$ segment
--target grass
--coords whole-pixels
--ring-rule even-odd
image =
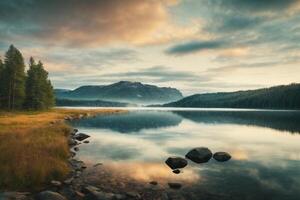
[[[0,112],[0,191],[11,190],[37,190],[47,185],[52,180],[62,180],[70,171],[67,160],[69,157],[69,149],[67,141],[67,137],[70,133],[71,129],[64,121],[65,116],[75,116],[83,113],[98,114],[104,114],[121,112],[116,110],[91,110],[87,111],[60,109],[55,109],[45,112],[13,112],[15,113]]]

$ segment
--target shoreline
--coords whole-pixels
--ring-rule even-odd
[[[11,163],[6,163],[7,165],[2,165],[6,169],[8,165],[14,168],[19,168],[20,166],[16,165],[17,162],[12,158],[16,157],[24,159],[30,163],[31,161],[26,158],[26,154],[22,153],[24,150],[23,146],[32,150],[32,145],[28,146],[27,142],[23,143],[32,137],[31,143],[39,145],[38,150],[47,151],[43,144],[38,141],[35,141],[36,134],[44,140],[46,140],[46,145],[54,145],[55,150],[50,146],[50,151],[55,154],[57,152],[60,158],[60,153],[55,149],[67,147],[69,156],[65,160],[62,156],[60,159],[68,165],[71,173],[74,168],[70,165],[69,161],[72,157],[72,149],[69,145],[69,138],[73,129],[67,123],[68,120],[79,119],[86,117],[90,117],[101,114],[114,114],[127,112],[115,109],[108,109],[86,110],[52,109],[52,110],[40,112],[27,112],[23,111],[15,112],[0,112],[0,126],[2,130],[0,130],[0,137],[3,138],[2,142],[7,153],[3,152],[6,155],[12,154],[11,156],[3,159],[9,159]],[[6,200],[14,199],[23,200],[27,200],[38,199],[34,198],[38,192],[49,188],[56,187],[61,184],[62,186],[62,180],[66,175],[62,175],[60,176],[56,176],[59,181],[53,180],[50,182],[43,182],[43,185],[23,186],[17,188],[13,185],[9,186],[6,182],[2,182],[2,189],[0,192],[0,200]],[[38,162],[43,162],[42,160],[46,158],[46,164],[45,161],[42,165],[50,167],[50,173],[55,173],[55,163],[50,163],[47,156],[39,158],[40,152],[34,152],[38,154],[33,157],[31,155],[27,158],[32,159],[37,156]],[[36,167],[41,168],[38,170],[44,170],[43,167],[25,165],[24,173],[28,174],[27,170],[34,173]],[[16,178],[15,175],[10,178],[10,172],[8,172],[1,175],[7,178],[2,181],[9,180],[12,184],[14,180],[19,186],[19,181],[11,178]],[[54,137],[60,144],[53,144],[52,140],[47,139],[47,137]],[[45,134],[39,134],[40,131],[45,132]],[[15,137],[22,137],[17,141]],[[52,131],[50,136],[47,131]],[[26,177],[20,174],[21,178],[25,178]],[[12,141],[12,145],[6,144]],[[70,176],[69,171],[67,177]],[[4,139],[9,140],[9,142],[4,140]],[[15,147],[20,147],[20,148],[15,149]]]
[[[159,180],[140,181],[126,178],[116,175],[114,170],[109,167],[107,163],[86,163],[75,156],[82,145],[89,145],[90,136],[80,132],[81,131],[69,126],[68,133],[63,136],[67,142],[68,154],[66,161],[70,170],[65,176],[52,179],[40,189],[34,189],[33,187],[31,192],[14,192],[9,191],[0,193],[0,200],[9,200],[13,199],[22,200],[128,200],[150,200],[154,199],[167,200],[181,200],[188,199],[189,190],[183,185],[176,182],[170,182],[164,183]],[[54,127],[60,124],[66,125],[68,121],[77,120],[93,117],[100,114],[117,114],[127,112],[123,110],[99,109],[101,110],[59,110],[59,117],[55,116],[54,119],[48,120],[47,124]],[[204,198],[209,197],[212,199],[220,199],[220,196],[216,196],[203,191],[199,195]],[[39,114],[33,115],[39,118]],[[122,169],[122,165],[118,167]],[[46,164],[51,165],[51,163]],[[23,190],[14,190],[21,191]]]
[[[76,157],[77,151],[80,151],[80,145],[89,145],[89,136],[82,133],[78,130],[70,127],[69,132],[66,136],[68,143],[69,157],[66,159],[70,170],[68,174],[63,179],[63,177],[51,180],[47,185],[37,190],[34,189],[28,193],[26,190],[21,190],[0,192],[0,200],[7,200],[15,199],[22,200],[99,200],[135,200],[144,199],[146,200],[155,198],[163,200],[180,199],[184,199],[176,190],[164,187],[164,186],[154,180],[150,182],[141,183],[137,181],[128,180],[120,185],[117,176],[116,179],[117,185],[106,185],[103,187],[99,184],[95,183],[99,180],[101,181],[101,173],[111,173],[110,169],[105,169],[105,164],[101,163],[97,163],[92,165],[86,163]],[[125,112],[118,110],[99,110],[90,112],[86,110],[76,111],[78,112],[62,111],[69,114],[64,114],[62,118],[49,122],[51,126],[62,123],[65,124],[69,121],[74,120],[79,120],[83,118],[92,117],[98,114],[115,114]],[[95,177],[95,175],[98,179],[94,184],[94,180],[89,180],[90,177]],[[90,175],[96,171],[100,171],[100,174]]]
[[[165,187],[154,180],[149,182],[141,183],[133,181],[127,181],[127,185],[134,185],[133,188],[129,186],[123,185],[124,188],[114,187],[109,186],[104,188],[99,186],[97,183],[88,179],[91,177],[97,176],[97,180],[100,180],[104,177],[99,177],[96,171],[101,171],[100,175],[104,175],[106,170],[111,172],[111,169],[105,169],[105,163],[86,164],[85,162],[77,158],[76,157],[81,145],[89,145],[90,136],[80,132],[80,130],[74,128],[68,138],[71,157],[68,160],[70,167],[72,170],[65,180],[61,182],[54,180],[52,182],[52,186],[50,191],[56,192],[64,197],[68,200],[78,200],[82,199],[87,200],[137,200],[146,199],[144,200],[153,199],[170,200],[175,199],[184,200],[184,197],[177,193],[177,189]],[[117,181],[119,181],[122,177],[117,177]],[[87,117],[93,117],[92,115]]]
[[[75,106],[63,106],[61,107],[56,107],[56,109],[63,109],[84,110],[95,110],[99,109],[104,110],[111,110],[132,111],[209,111],[213,112],[214,111],[219,112],[217,111],[228,112],[300,112],[300,109],[275,109],[269,108],[271,109],[265,108],[225,108],[227,107],[222,108],[206,107],[208,108],[202,107],[149,107],[145,106],[135,107],[95,107]]]

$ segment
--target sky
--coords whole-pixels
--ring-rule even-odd
[[[197,93],[253,89],[291,83],[300,82],[300,0],[63,0],[0,0],[0,54],[2,59],[10,44],[15,46],[22,52],[27,64],[30,56],[43,62],[53,84],[55,88],[73,89],[82,85],[102,85],[117,82],[122,80],[135,81],[169,87],[176,87],[186,95]]]

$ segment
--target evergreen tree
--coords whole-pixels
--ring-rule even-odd
[[[37,74],[35,68],[37,67],[35,62],[33,58],[31,57],[29,61],[29,69],[27,72],[26,86],[25,89],[26,93],[26,97],[24,105],[27,108],[32,108],[36,105],[38,104],[37,96],[39,96],[36,94],[37,88]]]
[[[3,92],[3,83],[4,85],[3,81],[4,83],[3,78],[4,78],[3,73],[4,69],[4,65],[1,59],[0,60],[0,108],[2,108],[4,95]]]
[[[18,109],[22,108],[24,102],[25,94],[25,66],[23,57],[19,50],[17,49],[12,45],[11,45],[5,55],[4,68],[2,74],[2,78],[1,78],[3,82],[2,84],[3,90],[3,101],[2,105],[5,109],[12,110]]]
[[[47,80],[45,91],[46,98],[45,99],[45,104],[47,109],[51,108],[51,107],[55,106],[55,99],[54,90],[52,84],[50,80]]]
[[[47,109],[53,106],[54,104],[54,98],[53,89],[51,83],[48,79],[48,73],[44,68],[42,63],[40,60],[37,65],[32,57],[31,59],[30,57],[29,68],[29,69],[27,73],[28,75],[26,82],[26,97],[25,106],[27,109],[40,110]]]

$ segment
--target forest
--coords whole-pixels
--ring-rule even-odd
[[[36,62],[33,57],[30,57],[28,66],[28,70],[26,71],[27,68],[23,57],[20,51],[15,47],[11,45],[8,50],[5,54],[3,62],[0,58],[0,109],[8,111],[21,110],[46,110],[54,106],[55,102],[53,87],[48,77],[48,72],[44,68],[44,64],[40,61]]]
[[[275,109],[300,109],[300,84],[293,83],[295,84],[277,86],[266,88],[254,90],[241,91],[231,92],[207,93],[202,94],[198,94],[186,97],[176,102],[169,103],[164,105],[166,107],[191,107],[214,108],[252,108]]]

